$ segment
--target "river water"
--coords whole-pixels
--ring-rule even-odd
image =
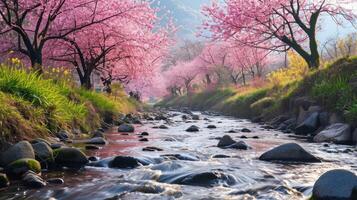
[[[125,155],[143,158],[151,161],[152,164],[132,169],[111,169],[107,167],[87,167],[83,170],[78,172],[67,171],[43,173],[44,179],[55,177],[63,178],[65,182],[63,185],[50,185],[38,190],[28,190],[12,186],[6,190],[0,191],[0,200],[11,199],[74,199],[78,200],[99,199],[128,199],[132,200],[149,199],[245,199],[283,200],[307,199],[311,193],[314,182],[325,172],[332,169],[342,168],[357,172],[357,152],[355,147],[329,144],[329,147],[296,139],[278,131],[266,130],[262,126],[243,119],[214,115],[200,115],[206,120],[188,121],[182,121],[182,113],[170,112],[172,123],[166,124],[170,129],[157,129],[152,127],[166,123],[162,121],[144,121],[144,125],[138,125],[135,132],[128,135],[116,132],[116,127],[106,133],[109,144],[96,151],[86,151],[88,155],[96,156],[102,159],[118,155]],[[257,159],[260,155],[275,146],[291,142],[298,143],[314,155],[323,159],[323,163],[305,164],[290,164],[266,162]],[[194,184],[185,185],[176,181],[184,177],[205,172],[217,172],[227,175],[228,179],[219,180],[209,185],[198,186]],[[226,134],[238,141],[243,140],[253,148],[247,150],[225,149],[217,148],[218,138]],[[138,142],[138,135],[143,131],[147,131],[149,142]],[[163,151],[148,152],[141,149],[148,146],[161,147]],[[231,129],[239,130],[243,128],[251,129],[251,133],[227,133]],[[193,133],[184,131],[191,125],[199,126],[201,131]],[[180,154],[179,159],[172,159],[173,156],[162,156],[168,154]],[[229,156],[224,158],[213,158],[215,154]],[[210,124],[217,125],[216,129],[205,128]],[[243,134],[248,139],[240,139]],[[259,139],[252,139],[256,135]]]

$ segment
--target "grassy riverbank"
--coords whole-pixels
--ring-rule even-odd
[[[74,85],[64,81],[38,76],[34,73],[12,67],[0,65],[0,139],[4,139],[10,141],[17,141],[23,139],[30,139],[36,137],[45,137],[55,133],[60,130],[66,130],[70,131],[76,129],[86,132],[99,127],[102,121],[109,121],[120,113],[124,113],[133,112],[139,104],[128,98],[122,90],[115,97],[82,89],[74,86]]]
[[[327,64],[319,70],[310,72],[304,78],[296,80],[280,85],[266,84],[265,86],[253,88],[254,87],[235,89],[237,88],[223,88],[210,91],[206,91],[187,96],[171,97],[164,100],[158,104],[159,106],[188,107],[201,110],[212,110],[221,112],[228,115],[247,118],[261,117],[266,119],[270,119],[280,114],[297,111],[291,105],[294,100],[300,97],[306,97],[314,101],[328,111],[335,112],[341,115],[348,122],[352,124],[356,124],[357,118],[357,57],[343,58],[331,64]]]

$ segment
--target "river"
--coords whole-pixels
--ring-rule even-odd
[[[261,125],[253,123],[248,120],[216,115],[200,114],[201,120],[191,121],[183,121],[179,112],[170,112],[172,123],[166,124],[169,129],[158,129],[153,127],[166,123],[162,121],[144,121],[144,125],[137,125],[135,133],[126,134],[118,133],[115,127],[106,133],[108,144],[99,150],[91,151],[86,151],[87,155],[96,156],[102,159],[118,155],[125,155],[137,157],[149,160],[152,164],[132,169],[113,169],[106,167],[93,167],[89,166],[79,172],[69,171],[43,173],[44,179],[55,177],[63,178],[65,182],[63,185],[50,185],[38,190],[29,190],[12,186],[6,190],[0,192],[0,200],[11,199],[54,199],[63,200],[74,199],[78,200],[99,199],[128,199],[132,200],[149,199],[245,199],[283,200],[306,199],[311,195],[313,183],[325,172],[332,169],[342,168],[357,172],[357,152],[355,147],[340,145],[327,145],[311,143],[291,137],[287,134],[277,131],[264,129]],[[301,163],[278,163],[268,162],[257,160],[260,155],[275,146],[291,142],[298,143],[315,156],[322,158],[324,162],[311,164]],[[190,175],[204,172],[216,172],[228,176],[209,185],[182,184],[176,181]],[[252,148],[247,150],[223,149],[217,147],[217,137],[221,137],[226,134],[238,141],[243,140]],[[144,131],[149,132],[149,142],[140,142],[138,135]],[[199,126],[201,131],[193,133],[184,131],[191,125]],[[142,151],[143,148],[148,146],[159,147],[164,151]],[[247,132],[227,133],[231,129],[239,130],[246,127],[253,132]],[[205,128],[210,124],[215,125],[216,129]],[[175,153],[175,156],[162,156]],[[242,139],[243,134],[246,138]]]

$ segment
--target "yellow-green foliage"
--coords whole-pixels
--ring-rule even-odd
[[[302,79],[308,74],[309,70],[308,66],[304,59],[296,53],[292,51],[289,51],[288,54],[289,65],[287,68],[283,68],[270,73],[267,77],[268,81],[271,83],[275,86],[283,86],[292,82],[297,81]]]

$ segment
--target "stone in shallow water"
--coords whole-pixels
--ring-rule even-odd
[[[127,133],[130,132],[134,132],[135,129],[133,125],[129,124],[121,124],[118,128],[118,132],[123,132]]]
[[[147,132],[143,132],[142,131],[141,136],[149,136],[149,133]]]
[[[199,127],[198,127],[194,125],[191,126],[185,130],[188,132],[198,132],[199,131]]]
[[[32,188],[41,188],[45,186],[46,186],[46,182],[38,175],[31,171],[29,171],[23,176],[22,180],[27,187]]]
[[[233,140],[231,136],[227,135],[225,135],[218,141],[220,142],[216,145],[219,147],[225,147],[236,143],[237,142]]]
[[[274,148],[266,152],[259,157],[260,160],[269,161],[279,161],[298,162],[320,162],[320,160],[311,154],[309,153],[299,145],[295,143],[287,143],[289,144],[284,144]]]
[[[108,167],[113,168],[128,169],[132,169],[140,166],[147,165],[148,165],[154,162],[153,160],[143,158],[139,158],[128,156],[117,156],[108,161]],[[107,159],[102,160],[105,162]]]
[[[237,142],[231,145],[224,147],[226,148],[230,148],[244,150],[248,150],[250,148],[249,145],[247,145],[244,141],[241,141]]]
[[[139,160],[133,157],[127,156],[116,156],[113,160],[109,162],[108,166],[111,168],[129,169],[138,167],[142,165]]]
[[[196,156],[185,154],[164,154],[166,155],[161,155],[161,157],[170,158],[168,159],[175,160],[179,160],[194,161],[199,161],[199,158]]]
[[[163,151],[163,149],[156,147],[145,147],[141,150],[146,151]]]
[[[167,129],[169,128],[165,125],[161,125],[157,128],[162,129]]]
[[[228,174],[218,171],[212,170],[214,171],[199,172],[195,172],[173,173],[163,174],[159,179],[160,182],[165,182],[173,184],[189,185],[207,187],[213,187],[217,185],[230,186],[236,184],[237,182],[236,178],[232,175]]]
[[[247,128],[243,128],[242,130],[241,128],[241,132],[243,132],[247,133],[252,132],[251,130]]]
[[[148,142],[149,141],[148,138],[142,138],[138,140],[141,142]]]
[[[352,172],[345,170],[340,169],[334,170],[329,171],[324,174],[318,179],[314,185],[313,190],[313,200],[328,200],[332,199],[345,200],[349,200],[356,199],[357,196],[352,196],[357,194],[353,191],[357,189],[357,176]]]
[[[51,178],[46,180],[48,181],[47,182],[50,184],[56,184],[57,185],[64,184],[64,180],[61,178]]]
[[[208,125],[207,128],[210,129],[215,129],[218,128],[214,125]]]
[[[230,158],[231,156],[219,154],[217,155],[213,155],[212,158]]]

